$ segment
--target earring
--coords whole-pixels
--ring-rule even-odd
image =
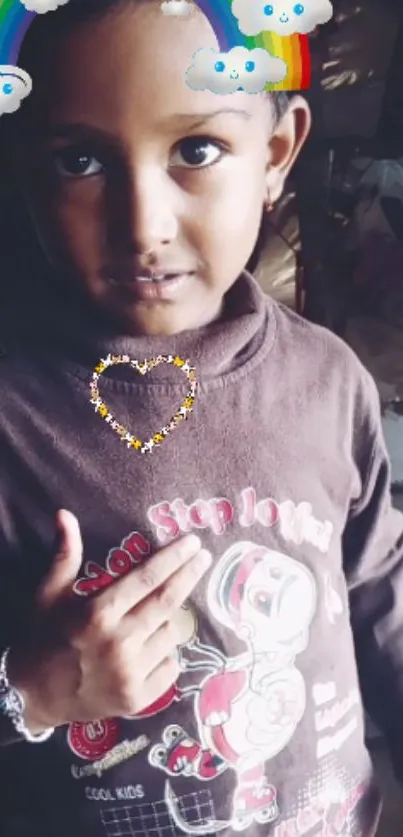
[[[264,202],[264,211],[268,214],[272,212],[274,208],[274,205],[269,195]]]

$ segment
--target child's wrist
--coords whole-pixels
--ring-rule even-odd
[[[10,684],[21,696],[24,702],[23,721],[31,736],[39,736],[54,728],[56,725],[49,716],[41,700],[37,698],[39,691],[32,679],[32,664],[25,662],[23,654],[18,650],[10,649],[8,660],[7,672]]]

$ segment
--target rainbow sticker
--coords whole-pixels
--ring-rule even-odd
[[[217,37],[220,50],[202,49],[196,53],[186,75],[187,85],[196,90],[209,89],[217,93],[232,93],[240,89],[250,93],[258,93],[265,89],[289,91],[307,90],[311,83],[311,60],[308,33],[331,18],[334,11],[330,0],[272,0],[268,4],[265,0],[164,0],[160,6],[164,14],[189,14],[196,5],[208,20]],[[18,66],[18,57],[23,40],[36,14],[50,13],[70,0],[0,0],[0,116],[4,113],[13,113],[32,89],[32,82]]]
[[[232,11],[232,0],[194,0],[195,3],[206,16],[216,35],[221,52],[228,52],[234,48],[240,46],[250,50],[258,48],[264,49],[274,56],[283,60],[287,66],[287,73],[284,79],[280,82],[268,84],[267,89],[288,91],[309,89],[311,82],[311,59],[308,35],[295,34],[285,37],[270,31],[262,31],[254,36],[247,36],[240,31],[239,24]],[[257,0],[248,0],[252,3]]]
[[[310,88],[311,66],[308,36],[296,34],[285,38],[268,31],[262,33],[255,37],[249,37],[241,33],[236,19],[232,13],[232,0],[194,0],[195,3],[206,16],[215,33],[222,52],[227,52],[236,46],[244,46],[249,50],[259,47],[284,60],[288,68],[287,77],[280,83],[272,85],[275,89],[290,90],[302,90]],[[27,10],[20,0],[0,0],[0,64],[17,65],[19,52],[24,38],[36,14]]]
[[[24,38],[33,20],[37,15],[33,12],[28,12],[24,5],[18,0],[0,0],[0,64],[17,65],[20,49]]]

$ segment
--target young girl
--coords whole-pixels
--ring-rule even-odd
[[[230,96],[189,89],[184,76],[197,48],[218,48],[207,20],[196,9],[184,18],[163,15],[157,0],[72,0],[59,10],[34,20],[18,62],[33,77],[34,90],[19,112],[1,121],[10,157],[6,167],[48,258],[48,267],[29,271],[30,291],[2,321],[0,445],[0,646],[3,650],[0,677],[1,833],[8,837],[153,837],[159,835],[244,833],[264,837],[374,837],[379,815],[379,798],[365,745],[361,695],[387,735],[398,771],[403,740],[402,518],[391,509],[389,474],[375,383],[340,340],[264,297],[245,267],[253,255],[263,215],[276,201],[310,126],[304,99],[237,92]]]

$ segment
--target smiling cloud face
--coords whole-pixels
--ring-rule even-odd
[[[0,115],[13,113],[18,110],[23,100],[29,95],[32,90],[32,82],[30,76],[23,70],[17,67],[8,65],[0,65]]]
[[[254,36],[264,31],[270,31],[283,36],[289,36],[295,34],[307,34],[313,31],[317,26],[328,22],[333,17],[333,8],[330,0],[282,0],[252,0],[234,0],[232,7],[232,13],[238,21],[239,28],[242,33],[249,36]]]
[[[27,11],[34,12],[41,14],[56,10],[59,7],[66,4],[70,0],[20,0],[20,1]]]
[[[258,48],[249,50],[244,47],[236,47],[226,53],[218,52],[212,49],[202,48],[193,55],[193,62],[186,74],[186,79],[188,86],[195,90],[208,90],[217,94],[229,94],[240,90],[252,94],[256,94],[262,92],[268,82],[275,83],[282,81],[287,73],[287,65],[283,60],[272,56],[268,51]]]

